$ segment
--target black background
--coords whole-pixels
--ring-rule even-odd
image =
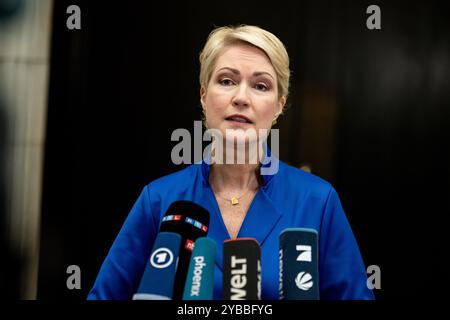
[[[279,123],[281,142],[281,159],[292,165],[311,164],[314,173],[330,181],[337,190],[360,247],[366,265],[378,265],[381,269],[381,289],[375,292],[378,299],[431,298],[444,287],[445,219],[449,213],[450,177],[450,93],[448,89],[450,64],[450,22],[444,2],[430,1],[387,2],[341,1],[163,1],[57,1],[54,5],[48,123],[45,159],[38,294],[38,299],[61,298],[84,299],[92,286],[101,264],[130,209],[146,183],[182,168],[171,163],[170,152],[175,143],[170,141],[171,132],[178,127],[193,130],[193,121],[200,119],[198,72],[198,54],[213,27],[241,23],[258,25],[276,34],[287,47],[291,60],[292,77],[290,107]],[[371,4],[380,5],[382,30],[369,31],[366,27],[366,7]],[[68,290],[66,286],[66,267],[73,264],[81,267],[82,290]],[[81,7],[81,30],[68,30],[66,9],[72,3]],[[334,115],[331,122],[322,121],[321,107],[331,107]],[[321,140],[320,132],[328,132],[333,140]],[[312,111],[307,105],[318,105]]]

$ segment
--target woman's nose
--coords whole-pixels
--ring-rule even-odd
[[[247,86],[243,84],[241,84],[237,89],[235,94],[232,100],[232,105],[238,107],[246,107],[250,105],[250,100],[248,96],[247,90]]]

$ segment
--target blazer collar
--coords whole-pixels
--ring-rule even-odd
[[[273,179],[276,174],[271,175],[263,175],[264,181],[264,185],[259,189],[252,202],[249,208],[245,218],[239,231],[238,238],[248,237],[256,239],[261,247],[262,247],[266,239],[272,231],[280,218],[282,213],[277,208],[274,202],[269,196],[267,192],[270,186],[269,182]],[[214,238],[217,243],[216,263],[221,270],[223,266],[223,242],[229,239],[230,237],[222,218],[221,213],[214,195],[209,183],[209,175],[211,167],[204,161],[201,162],[201,171],[203,178],[203,184],[205,188],[203,194],[204,200],[212,211],[209,213],[215,217],[210,221],[215,225],[211,225],[207,236]],[[270,154],[270,149],[267,148],[267,152],[266,156]],[[270,162],[261,166],[270,166]]]

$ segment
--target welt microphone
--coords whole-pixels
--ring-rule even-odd
[[[179,234],[181,237],[181,243],[178,262],[175,279],[173,295],[173,300],[179,300],[182,298],[191,256],[194,246],[195,241],[200,237],[204,237],[207,235],[210,219],[210,215],[208,211],[196,203],[189,201],[179,200],[181,201],[176,201],[171,204],[162,220],[160,228],[160,232],[171,232]]]
[[[196,240],[194,249],[192,254],[183,295],[183,300],[213,300],[214,273],[216,250],[216,245],[215,241],[209,238],[202,237]]]
[[[279,288],[281,300],[319,300],[319,283],[318,260],[318,236],[316,231],[312,229],[298,228],[289,228],[282,231],[280,235],[280,263]]]
[[[171,300],[173,293],[173,286],[175,277],[175,273],[181,241],[181,236],[177,234],[169,232],[160,232],[157,236],[151,254],[144,271],[137,293],[133,295],[133,300]]]
[[[260,247],[257,241],[251,238],[240,238],[224,241],[223,248],[223,300],[261,300],[261,276],[260,253]]]

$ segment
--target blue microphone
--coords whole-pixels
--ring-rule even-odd
[[[280,247],[279,290],[281,300],[319,300],[319,283],[318,260],[318,235],[316,230],[303,228],[289,228],[282,231],[280,235]]]
[[[181,236],[178,234],[170,232],[160,232],[157,236],[150,257],[143,274],[137,293],[133,295],[133,300],[172,300],[174,282],[181,242]]]
[[[213,300],[214,275],[216,250],[216,244],[214,240],[205,237],[201,237],[195,241],[194,249],[191,257],[183,296],[183,300]]]

